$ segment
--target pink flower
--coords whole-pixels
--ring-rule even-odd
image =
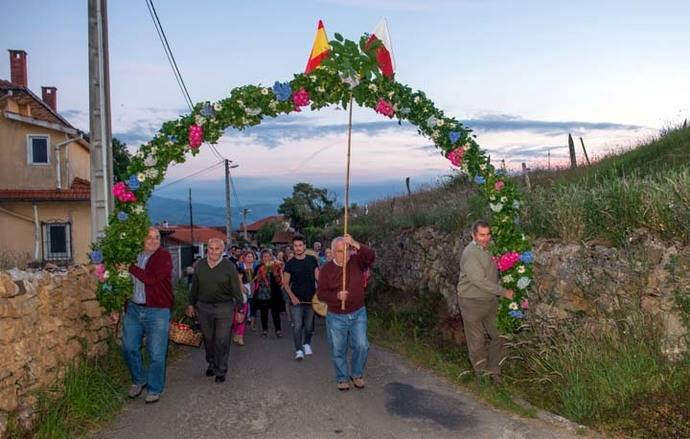
[[[447,153],[447,157],[453,166],[460,167],[463,159],[464,153],[464,149],[463,147],[459,147]]]
[[[375,108],[376,112],[391,118],[395,115],[395,112],[391,103],[387,101],[383,98],[380,98]]]
[[[517,252],[508,252],[498,257],[494,257],[494,260],[499,271],[506,271],[512,268],[520,259],[520,254]]]
[[[99,264],[97,265],[96,265],[94,273],[100,282],[104,282],[106,280],[105,273],[106,269],[104,264]]]
[[[119,201],[124,203],[129,202],[135,202],[137,199],[135,195],[128,189],[127,185],[123,182],[118,182],[114,184],[112,190],[113,194]]]
[[[524,309],[524,310],[529,309],[529,303],[527,299],[524,299],[521,303],[521,308]]]
[[[195,149],[201,145],[203,141],[203,127],[196,124],[192,124],[189,128],[188,133],[188,141],[190,148]]]
[[[499,180],[495,182],[494,187],[496,191],[500,191],[505,185],[504,181],[503,180]]]
[[[296,107],[300,107],[308,105],[310,101],[310,96],[308,91],[304,88],[300,88],[299,90],[294,93],[293,94],[293,101]]]

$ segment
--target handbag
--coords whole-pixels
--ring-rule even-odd
[[[175,343],[195,347],[200,347],[203,340],[203,335],[200,331],[187,324],[181,322],[186,318],[182,318],[179,322],[171,321],[169,328],[169,339]]]

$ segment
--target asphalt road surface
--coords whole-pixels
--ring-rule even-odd
[[[203,349],[188,348],[168,366],[166,388],[159,403],[146,405],[142,397],[127,403],[122,412],[107,426],[89,436],[102,439],[215,438],[536,438],[564,438],[577,437],[573,432],[539,419],[526,419],[510,413],[497,410],[439,377],[417,367],[390,351],[371,345],[365,376],[367,384],[366,389],[341,392],[336,388],[333,368],[324,335],[325,323],[318,317],[313,344],[314,354],[299,362],[295,361],[290,325],[284,321],[285,337],[278,339],[272,334],[267,338],[259,338],[259,332],[246,331],[245,346],[232,345],[226,383],[218,383],[204,375],[206,364]]]

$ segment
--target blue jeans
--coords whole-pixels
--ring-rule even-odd
[[[290,305],[290,309],[293,325],[293,339],[296,351],[299,350],[303,350],[303,344],[311,344],[311,340],[314,332],[314,313],[311,304],[300,304],[298,305]]]
[[[356,378],[362,377],[368,354],[367,325],[367,308],[363,307],[351,314],[338,314],[330,312],[326,314],[326,324],[327,338],[336,374],[336,382],[348,381],[349,377]],[[349,373],[347,359],[348,343],[352,352],[351,367]]]
[[[170,317],[170,308],[155,308],[128,302],[123,322],[122,349],[124,358],[130,373],[133,384],[142,385],[147,384],[148,394],[162,394],[165,382],[165,370],[168,341],[168,333]],[[146,347],[149,360],[148,370],[144,369],[141,349],[142,339],[145,335],[146,339]]]

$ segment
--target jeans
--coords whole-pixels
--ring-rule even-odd
[[[155,308],[128,302],[123,322],[122,349],[124,358],[130,373],[133,384],[142,385],[147,384],[148,394],[161,394],[164,388],[167,349],[168,345],[168,333],[170,317],[170,308]],[[146,348],[149,360],[148,370],[144,369],[141,349],[142,339],[145,335],[146,339]]]
[[[289,305],[293,323],[293,338],[296,352],[298,350],[303,350],[303,344],[311,344],[311,340],[314,332],[314,313],[311,304],[300,304],[298,305]]]
[[[203,336],[206,354],[206,359],[209,368],[213,370],[216,376],[224,376],[227,372],[229,359],[230,341],[230,335],[233,321],[235,305],[233,301],[221,303],[212,303],[198,302],[196,306],[198,313],[198,318]]]
[[[363,307],[351,314],[338,314],[330,312],[326,315],[326,324],[327,338],[336,374],[336,382],[347,381],[350,377],[357,378],[362,377],[367,358],[369,345],[367,338],[367,309]],[[348,343],[352,352],[351,367],[349,373],[347,359]]]

